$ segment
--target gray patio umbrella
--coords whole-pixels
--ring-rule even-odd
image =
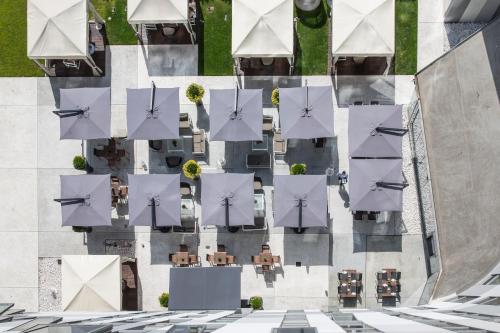
[[[60,139],[90,139],[111,138],[111,99],[110,88],[77,88],[75,89],[60,89],[60,110],[52,112],[60,117]]]
[[[154,83],[151,88],[141,89],[127,89],[127,126],[129,139],[150,140],[175,139],[179,138],[179,117],[180,113],[179,96],[179,88],[155,88]]]
[[[212,141],[258,141],[262,140],[263,134],[263,118],[262,95],[262,89],[210,89],[210,136]]]
[[[280,115],[281,136],[285,139],[308,139],[330,137],[334,137],[334,120],[332,90],[331,86],[305,86],[307,87],[289,88],[279,88],[280,108],[279,117]]]
[[[152,226],[153,228],[165,226],[181,226],[180,218],[181,210],[180,179],[180,174],[146,174],[144,175],[128,175],[129,196],[129,208],[130,224],[140,226]]]
[[[79,226],[83,227],[100,226],[111,226],[111,184],[109,175],[60,175],[61,187],[61,199],[53,199],[61,203],[62,211],[62,226]]]
[[[327,227],[327,180],[325,175],[275,175],[274,180],[274,227],[290,227],[302,229],[308,227]]]
[[[254,203],[253,174],[239,174],[218,173],[214,174],[201,174],[201,181],[202,225],[231,226],[254,225]]]
[[[349,153],[351,157],[391,157],[402,158],[402,136],[408,131],[402,128],[402,109],[401,105],[378,105],[376,106],[349,106],[349,113],[348,135],[349,145]]]
[[[351,159],[349,164],[350,176],[349,188],[350,208],[354,211],[402,211],[402,206],[403,190],[405,185],[402,174],[402,159]]]

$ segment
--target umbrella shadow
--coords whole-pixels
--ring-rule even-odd
[[[210,131],[210,124],[209,117],[208,113],[204,104],[196,105],[197,113],[196,125],[198,129],[203,129],[208,132]]]
[[[344,202],[344,206],[345,208],[349,208],[350,206],[350,198],[348,193],[345,188],[345,186],[339,186],[339,188],[338,192],[341,198]]]
[[[229,233],[223,228],[218,228],[217,233],[217,244],[221,244],[224,245],[228,253],[236,257],[235,261],[237,265],[252,265],[251,257],[260,253],[262,244],[267,244],[269,241],[269,234],[265,231],[252,231],[250,232],[241,230],[235,233]]]
[[[179,251],[179,245],[184,244],[188,245],[188,250],[190,254],[198,255],[198,234],[169,233],[160,233],[162,232],[152,230],[150,233],[150,238],[149,242],[150,250],[151,265],[161,265],[170,264],[169,255]]]
[[[395,77],[392,75],[382,76],[384,75],[338,75],[331,77],[335,95],[339,107],[346,107],[355,104],[360,104],[369,105],[376,102],[381,105],[395,105]]]

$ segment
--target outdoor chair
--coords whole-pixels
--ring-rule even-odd
[[[261,62],[263,66],[269,66],[273,65],[274,61],[274,58],[261,58]]]
[[[162,141],[160,140],[149,140],[148,143],[150,149],[157,152],[161,150],[162,148]]]
[[[342,291],[342,287],[339,285],[337,288],[338,293],[339,297],[340,299],[341,297]]]
[[[263,251],[268,250],[268,251],[270,250],[270,246],[267,244],[262,244],[261,249]]]
[[[377,293],[379,294],[383,293],[383,287],[381,286],[377,286]]]
[[[263,118],[263,131],[266,132],[271,132],[273,129],[273,117],[269,115],[264,115]]]
[[[188,252],[188,246],[185,244],[180,244],[179,247],[179,252]]]
[[[401,272],[399,272],[393,271],[395,272],[391,272],[391,279],[400,280],[401,276]]]
[[[78,70],[80,67],[80,61],[78,60],[63,60],[62,62],[65,67],[67,68],[76,69]]]
[[[259,265],[261,264],[260,260],[260,256],[251,256],[251,261],[253,264],[254,265]]]
[[[387,280],[388,278],[388,276],[386,272],[382,272],[381,275],[381,280]]]
[[[173,168],[178,167],[180,166],[183,160],[184,159],[180,156],[167,156],[166,159],[166,163],[169,168]]]
[[[273,258],[273,264],[281,264],[281,260],[280,256],[275,256],[271,257]]]
[[[189,255],[189,264],[191,265],[195,265],[199,263],[198,256],[194,255]]]
[[[382,273],[381,272],[377,272],[376,274],[377,278],[377,280],[382,280]]]
[[[180,190],[181,196],[190,196],[192,193],[190,184],[186,182],[181,182],[180,185]]]
[[[361,283],[363,275],[362,273],[357,273],[356,276],[356,280],[360,282]]]
[[[174,257],[174,253],[169,253],[168,257],[170,262],[173,262]]]
[[[228,255],[227,258],[227,264],[230,265],[235,264],[236,260],[236,257],[232,255]]]
[[[192,122],[190,118],[188,113],[180,113],[179,125],[179,129],[182,131],[183,130],[192,130]]]
[[[157,31],[158,29],[156,24],[143,24],[143,26],[146,30],[147,31]]]
[[[282,139],[280,130],[276,130],[273,137],[273,150],[275,155],[285,155],[287,150],[287,143],[285,139]]]
[[[194,131],[192,137],[193,141],[192,154],[195,156],[205,156],[206,140],[205,131],[202,129],[195,132]]]
[[[359,294],[361,293],[362,287],[361,285],[356,285],[355,290],[356,290],[356,294],[360,295]]]
[[[226,252],[226,249],[224,244],[217,244],[217,252]]]
[[[398,283],[396,286],[396,293],[400,293],[401,291],[401,285]]]

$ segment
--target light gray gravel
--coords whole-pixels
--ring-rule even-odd
[[[445,23],[444,25],[445,27],[447,38],[445,38],[443,47],[445,51],[447,51],[454,47],[487,24],[485,23]]]
[[[58,262],[59,258],[47,257],[45,258],[39,258],[38,261],[39,293],[39,311],[61,311],[61,266]]]

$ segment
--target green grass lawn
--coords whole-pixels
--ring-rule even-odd
[[[322,5],[314,13],[308,14],[301,12],[297,10],[296,15],[299,19],[297,26],[298,45],[296,45],[295,74],[300,75],[326,75],[328,63],[328,31],[329,27],[327,14],[328,8],[325,0],[323,0]]]
[[[198,36],[199,48],[199,67],[198,69],[199,75],[233,75],[233,62],[231,54],[231,1],[227,0],[200,0],[202,26]]]
[[[396,0],[396,16],[395,49],[395,75],[412,75],[416,73],[417,65],[417,44],[418,10],[418,4],[417,0]]]
[[[43,76],[43,71],[36,66],[34,62],[27,58],[27,0],[0,0],[0,76],[9,77],[38,76]]]
[[[133,45],[137,44],[137,38],[134,31],[127,21],[126,4],[128,0],[94,0],[92,1],[98,12],[106,22],[106,31],[109,44],[114,45]]]

